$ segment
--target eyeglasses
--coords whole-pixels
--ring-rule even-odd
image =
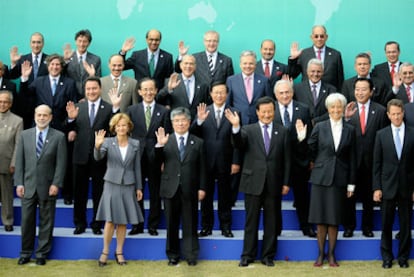
[[[321,39],[325,38],[325,35],[324,34],[314,34],[313,37],[317,39],[318,38],[323,38]]]
[[[145,89],[140,89],[140,91],[145,92],[153,92],[156,90],[153,88],[143,88]]]

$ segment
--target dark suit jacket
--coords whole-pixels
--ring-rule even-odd
[[[372,76],[380,79],[385,83],[389,90],[390,89],[391,89],[393,84],[390,74],[390,70],[388,62],[383,62],[385,63],[382,63],[375,65],[371,73]],[[400,66],[402,63],[403,62],[400,62]]]
[[[244,153],[244,158],[243,167],[241,172],[240,191],[248,194],[257,195],[261,195],[265,190],[267,194],[276,197],[281,197],[282,185],[288,185],[290,175],[291,155],[288,130],[274,121],[273,126],[270,144],[269,154],[266,154],[263,136],[259,122],[252,124],[243,126],[239,132],[232,135],[234,146]]]
[[[413,127],[414,129],[414,103],[408,103],[404,105],[405,112],[404,113],[404,118],[405,122],[409,127]]]
[[[373,178],[373,190],[382,190],[383,199],[390,200],[397,196],[411,199],[414,189],[414,129],[406,125],[402,152],[400,161],[398,158],[395,149],[394,141],[391,126],[384,128],[377,133],[374,149]]]
[[[213,72],[210,72],[207,55],[205,51],[204,51],[193,54],[196,60],[196,71],[195,73],[199,80],[203,83],[210,85],[214,82],[219,81],[225,83],[228,77],[234,74],[233,64],[231,58],[219,52],[217,53],[217,57],[215,65]],[[180,61],[176,60],[175,65],[175,71],[181,74]]]
[[[332,48],[326,46],[325,50],[324,67],[324,73],[322,79],[323,81],[336,87],[337,88],[341,88],[344,80],[344,76],[342,58],[340,52]],[[291,77],[296,78],[302,72],[302,80],[307,80],[307,64],[309,60],[316,57],[315,52],[313,46],[303,50],[300,56],[296,59],[289,59],[288,62],[290,74]]]
[[[155,157],[154,151],[157,140],[155,133],[159,127],[163,127],[167,133],[171,133],[171,125],[169,117],[169,111],[163,106],[159,104],[155,104],[153,113],[151,117],[151,123],[147,131],[145,120],[145,112],[144,107],[142,102],[129,107],[126,112],[130,117],[134,125],[131,136],[135,139],[140,140],[141,156],[144,150],[147,156],[152,161]]]
[[[176,193],[179,187],[184,198],[192,201],[195,197],[197,200],[198,190],[205,190],[206,186],[206,178],[205,161],[203,145],[203,140],[193,135],[189,134],[185,148],[185,152],[183,161],[180,161],[179,151],[177,142],[174,132],[169,137],[167,144],[163,147],[155,147],[155,153],[157,160],[164,163],[164,169],[161,176],[160,192],[160,196],[164,198],[172,198]]]
[[[147,47],[145,49],[133,52],[131,56],[125,61],[125,66],[124,70],[133,69],[135,75],[135,79],[139,82],[142,78],[146,77],[150,77],[150,74],[148,62],[148,56]],[[159,55],[154,74],[155,75],[151,77],[156,80],[156,85],[159,90],[163,88],[165,80],[170,77],[174,70],[173,65],[173,59],[171,54],[161,49],[160,50]],[[122,55],[124,59],[125,59],[125,55]]]
[[[184,107],[189,109],[191,114],[191,118],[194,119],[197,113],[197,106],[201,103],[205,103],[209,104],[211,102],[209,98],[208,85],[201,82],[195,75],[194,97],[192,102],[190,105],[186,91],[185,85],[181,73],[179,76],[180,84],[174,89],[172,93],[168,93],[168,86],[166,86],[161,90],[159,92],[156,97],[156,101],[161,104],[168,105],[170,106],[171,110],[178,107]]]
[[[61,132],[52,128],[49,128],[42,151],[38,159],[36,155],[36,128],[31,128],[22,132],[19,143],[17,147],[15,171],[14,178],[16,186],[23,185],[25,189],[24,198],[29,199],[33,197],[36,193],[40,200],[47,200],[50,198],[49,193],[49,189],[52,184],[62,188],[66,169],[66,164],[67,160],[66,155],[66,140],[65,135]]]
[[[274,98],[270,88],[268,79],[264,75],[254,74],[253,87],[253,97],[251,103],[248,102],[248,99],[246,94],[243,76],[241,73],[228,77],[227,82],[228,90],[227,105],[231,106],[240,111],[241,115],[241,124],[245,125],[258,122],[256,111],[256,102],[260,97],[267,96]]]
[[[343,122],[343,127],[340,142],[337,151],[335,151],[330,119],[325,121],[318,123],[314,128],[308,142],[311,153],[311,158],[314,163],[311,175],[311,181],[313,185],[346,187],[349,184],[355,184],[356,170],[356,153],[355,128],[350,124]]]
[[[7,90],[11,92],[12,92],[13,98],[13,104],[11,110],[14,113],[20,115],[21,113],[21,109],[19,109],[20,103],[19,99],[19,95],[16,90],[16,84],[13,82],[5,78],[5,76],[4,75],[0,86],[0,90]]]
[[[81,72],[77,54],[76,50],[71,58],[70,57],[69,63],[66,64],[65,68],[65,72],[68,77],[75,80],[78,96],[78,100],[84,98],[85,94],[84,89],[84,82],[89,76],[86,70],[82,70]],[[101,61],[100,57],[92,53],[87,52],[85,61],[89,64],[93,64],[95,69],[95,76],[100,77],[101,75]]]
[[[312,126],[310,114],[309,109],[306,105],[297,101],[293,100],[293,108],[292,121],[291,125],[289,129],[289,137],[291,146],[292,158],[292,164],[300,168],[308,169],[310,160],[307,141],[312,131]],[[303,124],[307,126],[307,131],[306,136],[304,140],[300,142],[297,137],[297,133],[295,125],[298,119],[302,120]],[[283,120],[280,114],[279,104],[276,102],[275,116],[275,120],[278,124],[283,125]]]
[[[14,68],[13,67],[9,73],[9,78],[12,79],[20,78],[21,76],[21,66],[25,60],[30,62],[33,67],[32,53],[28,53],[30,54],[22,55],[21,57]],[[42,53],[42,57],[40,62],[39,65],[38,73],[37,77],[48,75],[48,70],[46,62],[46,59],[48,55],[44,53]],[[34,79],[34,72],[33,69],[28,79],[29,85]]]
[[[230,122],[224,117],[224,112],[219,128],[217,128],[217,124],[215,118],[214,107],[211,105],[207,107],[209,115],[200,127],[197,123],[197,116],[191,126],[190,132],[203,139],[204,143],[204,148],[207,154],[206,157],[206,162],[209,172],[216,168],[220,172],[230,174],[231,164],[240,164],[240,158],[237,149],[234,149],[231,142],[232,126]],[[233,112],[237,111],[229,106],[224,107],[224,109],[229,109]]]
[[[326,110],[325,101],[328,95],[337,91],[335,87],[322,81],[321,86],[318,97],[318,101],[315,107],[313,103],[313,98],[310,85],[308,80],[305,80],[300,83],[294,85],[294,99],[307,105],[309,108],[312,120],[315,123],[328,119],[327,108]]]
[[[399,99],[405,104],[410,103],[408,99],[407,93],[404,84],[402,84],[399,88],[399,89],[396,95],[392,94],[394,95],[394,98]],[[414,95],[414,83],[412,83],[411,86],[411,96],[413,99]]]
[[[374,89],[372,97],[371,95],[371,100],[380,104],[386,107],[387,103],[393,96],[391,89],[379,78],[375,77],[371,77],[371,81],[372,80],[374,84]],[[355,101],[354,84],[358,77],[356,76],[355,76],[346,80],[345,80],[341,89],[341,93],[346,97],[348,102]]]
[[[65,131],[65,123],[67,115],[66,110],[66,105],[68,101],[77,102],[77,94],[75,81],[67,77],[60,76],[57,83],[55,94],[53,97],[52,90],[49,75],[36,78],[32,83],[28,84],[28,82],[21,82],[21,87],[20,87],[22,95],[26,95],[35,96],[36,100],[35,105],[36,106],[43,104],[48,105],[52,110],[53,117],[51,124],[50,122],[51,127],[55,128],[61,131]]]
[[[357,163],[357,168],[360,168],[362,164],[368,169],[372,172],[373,155],[375,139],[377,131],[385,127],[389,122],[386,113],[386,109],[381,105],[372,101],[371,100],[369,108],[368,115],[365,130],[365,134],[363,135],[361,130],[360,119],[360,109],[352,116],[348,122],[354,126],[356,135]]]
[[[275,83],[281,79],[283,74],[289,74],[288,67],[287,65],[279,62],[275,60],[273,60],[273,64],[272,71],[269,78],[270,86],[271,90],[273,91],[273,90]],[[256,63],[256,67],[255,72],[257,74],[265,75],[264,69],[263,67],[262,60],[260,60]]]
[[[87,164],[90,158],[93,154],[95,141],[95,132],[101,130],[106,130],[107,134],[109,134],[109,122],[113,114],[111,105],[101,99],[100,105],[96,114],[94,122],[92,128],[90,125],[88,110],[88,100],[75,105],[79,108],[79,113],[77,118],[73,121],[68,124],[69,129],[77,132],[77,136],[74,142],[73,157],[73,163],[82,165],[83,164]]]

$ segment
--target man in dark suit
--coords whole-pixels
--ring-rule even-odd
[[[214,104],[208,106],[204,103],[201,103],[198,108],[197,118],[193,122],[191,128],[192,133],[203,139],[205,152],[207,153],[206,158],[207,169],[206,196],[201,205],[201,210],[202,218],[201,223],[202,229],[199,233],[200,238],[211,235],[214,224],[214,212],[213,205],[215,186],[215,182],[217,179],[218,199],[218,216],[222,235],[226,237],[234,237],[231,229],[232,221],[231,208],[233,204],[231,190],[231,175],[238,173],[240,169],[240,158],[237,150],[233,149],[231,142],[232,125],[224,116],[224,111],[229,108],[233,113],[235,109],[226,105],[227,89],[225,83],[221,82],[212,83],[210,94]]]
[[[164,202],[167,230],[166,253],[169,260],[168,265],[173,266],[178,264],[180,256],[179,226],[181,218],[183,245],[182,255],[187,259],[188,266],[196,266],[199,250],[199,245],[197,233],[198,213],[198,200],[204,199],[206,186],[205,157],[202,139],[190,134],[189,129],[191,122],[191,117],[188,109],[179,107],[171,111],[171,119],[174,132],[170,135],[166,134],[164,128],[160,127],[156,133],[157,139],[157,143],[155,147],[155,153],[156,157],[159,161],[164,163],[164,168],[161,178],[160,195],[164,198]]]
[[[130,117],[134,125],[131,136],[135,139],[139,139],[140,143],[142,156],[141,161],[141,174],[143,187],[147,178],[148,183],[150,202],[148,221],[148,233],[153,236],[159,235],[157,229],[160,221],[161,213],[160,185],[161,169],[161,165],[155,158],[154,148],[157,141],[155,133],[158,128],[163,127],[169,133],[171,129],[171,124],[169,118],[169,111],[163,106],[155,102],[155,97],[157,93],[157,89],[155,80],[144,76],[139,83],[138,88],[138,92],[144,101],[129,107],[126,112]],[[134,235],[143,232],[144,223],[140,223],[132,228],[128,235]],[[144,215],[144,210],[143,201],[139,201],[140,206]]]
[[[265,76],[254,73],[256,68],[256,54],[252,51],[243,51],[240,56],[240,67],[242,72],[229,77],[226,83],[229,90],[229,94],[227,100],[227,104],[238,110],[241,114],[241,124],[244,125],[256,123],[258,119],[256,111],[256,101],[263,96],[268,96],[273,97],[269,84],[269,80]]]
[[[33,66],[33,69],[29,76],[28,82],[29,84],[34,81],[37,77],[42,76],[48,75],[48,69],[46,63],[46,59],[48,55],[42,52],[44,45],[44,38],[42,34],[38,32],[36,32],[31,35],[30,42],[31,53],[24,55],[20,55],[17,47],[13,46],[10,51],[11,67],[9,74],[9,78],[12,79],[20,78],[21,74],[21,67],[24,62],[27,61]],[[24,127],[25,129],[33,127],[33,113],[35,106],[35,97],[23,97],[19,95],[15,102],[16,110],[17,114],[23,118],[24,122]]]
[[[322,77],[324,73],[324,68],[323,64],[320,60],[316,59],[312,59],[308,61],[307,72],[307,79],[298,84],[294,84],[294,99],[302,103],[306,104],[309,108],[312,120],[312,124],[314,125],[318,122],[328,119],[328,115],[327,110],[325,105],[325,101],[328,95],[336,91],[335,87],[323,81]]]
[[[394,98],[402,100],[404,104],[410,103],[414,103],[414,65],[408,62],[405,62],[400,65],[399,70],[394,76],[394,83],[392,87],[392,91],[394,95]]]
[[[16,84],[13,82],[7,79],[9,74],[8,73],[7,66],[2,63],[4,62],[0,61],[0,90],[6,90],[11,92],[13,97],[14,102],[15,104],[11,107],[11,111],[16,114],[17,114],[17,109],[19,104],[18,101],[18,95],[16,91]]]
[[[67,102],[70,101],[76,102],[77,98],[76,83],[71,79],[61,75],[64,64],[63,58],[57,54],[53,54],[48,56],[46,61],[49,74],[45,76],[41,76],[37,78],[29,84],[29,77],[33,69],[29,62],[24,62],[21,66],[22,70],[21,83],[21,93],[30,96],[35,96],[36,100],[36,105],[47,104],[52,110],[53,117],[50,126],[65,133],[66,119],[67,115],[65,110]]]
[[[64,52],[64,59],[66,64],[65,71],[66,75],[72,79],[76,81],[76,84],[78,96],[78,100],[82,99],[86,96],[84,95],[85,87],[85,83],[86,79],[90,76],[94,76],[101,77],[101,58],[98,56],[88,51],[89,46],[92,41],[92,35],[89,30],[85,29],[86,30],[81,30],[76,33],[75,36],[76,51],[72,51],[70,44],[65,45]]]
[[[162,89],[164,86],[165,80],[174,72],[173,63],[173,59],[171,54],[159,48],[162,37],[161,32],[153,29],[148,31],[146,34],[146,42],[148,47],[145,49],[133,52],[131,56],[125,61],[125,66],[124,70],[132,69],[135,75],[135,79],[139,82],[143,77],[152,77],[156,82],[157,88]],[[135,38],[127,38],[125,41],[119,54],[125,59],[127,52],[133,48],[135,43]]]
[[[102,234],[101,228],[102,222],[96,221],[96,214],[103,188],[103,179],[106,169],[106,163],[105,159],[96,162],[93,157],[93,151],[95,140],[95,133],[99,130],[105,130],[109,135],[109,122],[113,114],[118,111],[121,99],[116,93],[111,93],[111,97],[112,105],[106,102],[101,99],[101,85],[99,77],[88,77],[85,82],[85,96],[87,100],[79,103],[75,105],[73,102],[68,102],[66,109],[68,114],[68,126],[70,131],[68,137],[70,141],[74,141],[73,159],[74,171],[74,213],[75,235],[84,233],[87,226],[86,212],[89,186],[90,179],[92,183],[93,211],[93,218],[90,226],[94,234]]]
[[[322,79],[323,81],[332,85],[340,89],[344,80],[344,76],[342,58],[340,52],[325,45],[328,38],[328,36],[325,26],[317,25],[312,28],[311,38],[313,42],[313,46],[299,51],[297,43],[293,43],[291,47],[291,53],[288,60],[289,70],[290,71],[289,76],[296,78],[302,72],[302,81],[307,79],[307,67],[309,59],[317,58],[323,62],[325,70]]]
[[[126,112],[128,107],[138,102],[137,85],[137,80],[126,76],[122,75],[123,70],[125,66],[123,56],[116,54],[110,57],[108,66],[110,70],[110,74],[101,78],[102,88],[102,94],[101,96],[104,101],[110,102],[109,91],[113,89],[120,95],[122,94],[122,98],[120,106],[120,111],[124,113]]]
[[[260,74],[265,76],[269,79],[271,88],[272,90],[276,82],[282,78],[282,76],[289,73],[287,65],[274,60],[274,58],[276,51],[276,45],[274,41],[269,39],[266,39],[262,41],[260,52],[262,57],[261,60],[257,62],[256,66],[255,73]]]
[[[309,108],[304,104],[294,100],[293,99],[294,92],[291,83],[287,80],[280,80],[275,84],[274,93],[277,100],[275,112],[275,122],[288,128],[292,154],[292,161],[290,179],[289,183],[293,190],[296,212],[300,225],[301,230],[305,236],[316,237],[316,235],[311,224],[308,223],[309,209],[309,198],[310,192],[309,188],[310,166],[310,160],[307,139],[310,135],[312,130],[312,126]]]
[[[193,54],[196,60],[197,66],[196,74],[199,79],[204,83],[208,85],[217,82],[226,82],[228,77],[234,74],[233,64],[231,58],[218,51],[219,37],[219,33],[215,31],[212,30],[205,32],[203,40],[205,48],[205,51],[200,52]],[[180,63],[183,57],[188,54],[189,47],[185,46],[183,41],[179,41],[179,55],[176,61],[175,66],[175,72],[181,73]]]
[[[179,107],[184,107],[190,109],[191,118],[195,118],[197,111],[197,106],[201,103],[210,103],[208,92],[208,84],[202,83],[202,82],[195,73],[197,66],[195,57],[191,55],[185,55],[181,61],[180,65],[182,73],[181,74],[173,73],[169,79],[166,86],[162,89],[161,89],[156,98],[157,102],[168,106],[172,109]]]
[[[263,208],[263,242],[261,254],[261,262],[267,266],[274,266],[273,260],[276,253],[278,229],[282,228],[278,225],[281,207],[281,198],[288,193],[289,189],[288,183],[290,174],[291,156],[288,130],[274,121],[275,107],[273,99],[269,97],[264,97],[257,100],[256,106],[259,122],[240,128],[240,119],[237,113],[226,110],[225,116],[233,125],[232,137],[234,146],[244,152],[244,161],[241,174],[240,191],[245,193],[246,224],[245,225],[243,250],[239,266],[245,267],[254,261],[257,255],[258,229],[261,209]]]
[[[388,41],[385,45],[385,53],[387,61],[386,62],[375,65],[372,71],[371,76],[379,78],[385,82],[388,88],[391,88],[393,85],[393,78],[395,74],[399,71],[399,67],[402,63],[399,60],[400,50],[400,46],[398,42],[394,41]]]
[[[397,257],[400,267],[405,268],[409,267],[408,260],[410,256],[412,243],[411,230],[412,205],[414,198],[414,170],[412,165],[414,164],[414,129],[405,125],[403,121],[404,115],[404,107],[402,101],[398,99],[389,100],[387,107],[387,115],[391,122],[390,126],[378,131],[375,142],[374,150],[373,171],[373,200],[381,203],[382,230],[381,239],[381,253],[383,261],[382,268],[391,268],[394,257],[392,250],[392,228],[394,220],[395,210],[398,206],[398,210],[400,229],[400,233],[398,253]]]
[[[52,236],[53,232],[55,215],[56,199],[59,190],[63,185],[66,166],[66,142],[65,135],[61,132],[50,127],[49,124],[52,119],[52,110],[46,105],[40,105],[35,110],[35,119],[36,127],[23,131],[19,143],[17,147],[15,173],[14,177],[17,196],[21,198],[22,218],[21,222],[22,242],[22,248],[18,262],[19,266],[29,262],[34,248],[36,228],[36,214],[37,206],[39,206],[39,225],[38,246],[36,250],[36,264],[41,265],[45,265],[47,256],[50,252],[52,248]]]
[[[381,105],[371,100],[374,92],[374,84],[372,79],[364,78],[357,78],[354,84],[354,98],[357,102],[350,102],[345,111],[345,120],[355,126],[357,155],[356,182],[355,193],[353,197],[347,198],[343,223],[345,230],[343,234],[344,237],[352,237],[356,224],[356,211],[355,206],[357,198],[363,203],[362,225],[362,232],[365,237],[373,237],[373,217],[372,184],[372,171],[374,144],[377,131],[383,128],[387,124],[386,109]]]
[[[355,101],[354,86],[355,81],[359,78],[367,78],[371,79],[374,85],[373,93],[371,97],[370,96],[371,100],[382,105],[386,107],[388,101],[393,98],[393,94],[390,87],[386,85],[382,79],[370,75],[371,61],[371,56],[366,53],[359,53],[355,58],[354,68],[357,74],[357,75],[344,81],[343,85],[340,92],[347,98],[348,103],[354,101]]]

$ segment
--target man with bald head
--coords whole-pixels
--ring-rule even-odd
[[[338,89],[341,88],[344,80],[344,76],[342,58],[340,52],[325,45],[328,38],[328,35],[325,27],[321,25],[317,25],[312,28],[312,33],[310,37],[313,42],[312,46],[303,50],[299,48],[298,43],[292,43],[290,56],[288,60],[290,75],[291,77],[296,78],[302,72],[302,80],[307,80],[307,64],[310,59],[315,58],[321,60],[324,66],[324,73],[322,77],[323,81],[332,85]]]
[[[159,48],[162,37],[161,31],[153,29],[146,32],[146,38],[147,48],[138,51],[134,51],[130,57],[125,62],[125,70],[133,69],[135,75],[135,79],[139,82],[143,77],[149,77],[155,80],[158,88],[162,88],[166,79],[170,77],[174,70],[173,65],[173,60],[171,54]],[[125,40],[119,53],[125,60],[128,51],[134,48],[135,42],[133,37]]]

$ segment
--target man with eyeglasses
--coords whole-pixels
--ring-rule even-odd
[[[219,37],[219,33],[215,31],[211,30],[204,33],[204,42],[205,50],[194,54],[197,64],[197,74],[202,82],[210,85],[218,81],[221,82],[226,82],[228,77],[234,74],[233,64],[231,58],[218,51]],[[175,71],[179,73],[181,72],[180,66],[180,62],[185,55],[188,54],[189,47],[185,46],[184,42],[180,40],[179,45],[179,55],[175,64]]]
[[[148,233],[152,236],[158,236],[157,230],[161,217],[161,200],[159,195],[160,189],[161,164],[156,161],[154,152],[154,148],[157,141],[155,133],[158,128],[163,127],[168,134],[171,130],[171,123],[168,117],[169,111],[162,105],[156,103],[155,98],[158,91],[155,80],[145,77],[138,83],[138,92],[144,101],[128,107],[126,112],[130,117],[134,125],[131,136],[140,141],[141,149],[141,170],[143,190],[145,186],[145,179],[147,179],[149,192],[149,213],[147,222]],[[129,235],[133,235],[143,233],[144,222],[137,225],[133,225]],[[143,199],[139,203],[144,215]]]
[[[293,42],[290,50],[291,54],[288,60],[289,70],[289,75],[295,79],[302,72],[302,80],[307,79],[306,70],[307,72],[307,64],[310,59],[316,58],[322,61],[324,65],[324,74],[322,78],[323,81],[341,89],[344,79],[344,74],[341,53],[333,48],[326,46],[326,42],[328,38],[328,35],[325,27],[321,25],[317,25],[312,28],[312,33],[310,37],[313,42],[313,46],[305,49],[299,49],[299,46],[297,42]]]
[[[413,103],[414,93],[414,65],[408,62],[404,62],[404,63],[400,65],[399,72],[394,75],[394,84],[392,88],[393,93],[396,99],[402,100],[404,104]]]
[[[171,54],[159,48],[162,37],[161,31],[153,29],[146,32],[146,38],[147,48],[138,51],[134,51],[130,57],[125,62],[125,66],[124,70],[132,69],[134,72],[135,78],[138,82],[145,77],[150,77],[156,81],[157,88],[162,88],[166,79],[170,77],[174,70],[173,63],[173,59]],[[126,39],[123,44],[119,54],[125,59],[128,51],[135,47],[135,38],[131,37]]]

